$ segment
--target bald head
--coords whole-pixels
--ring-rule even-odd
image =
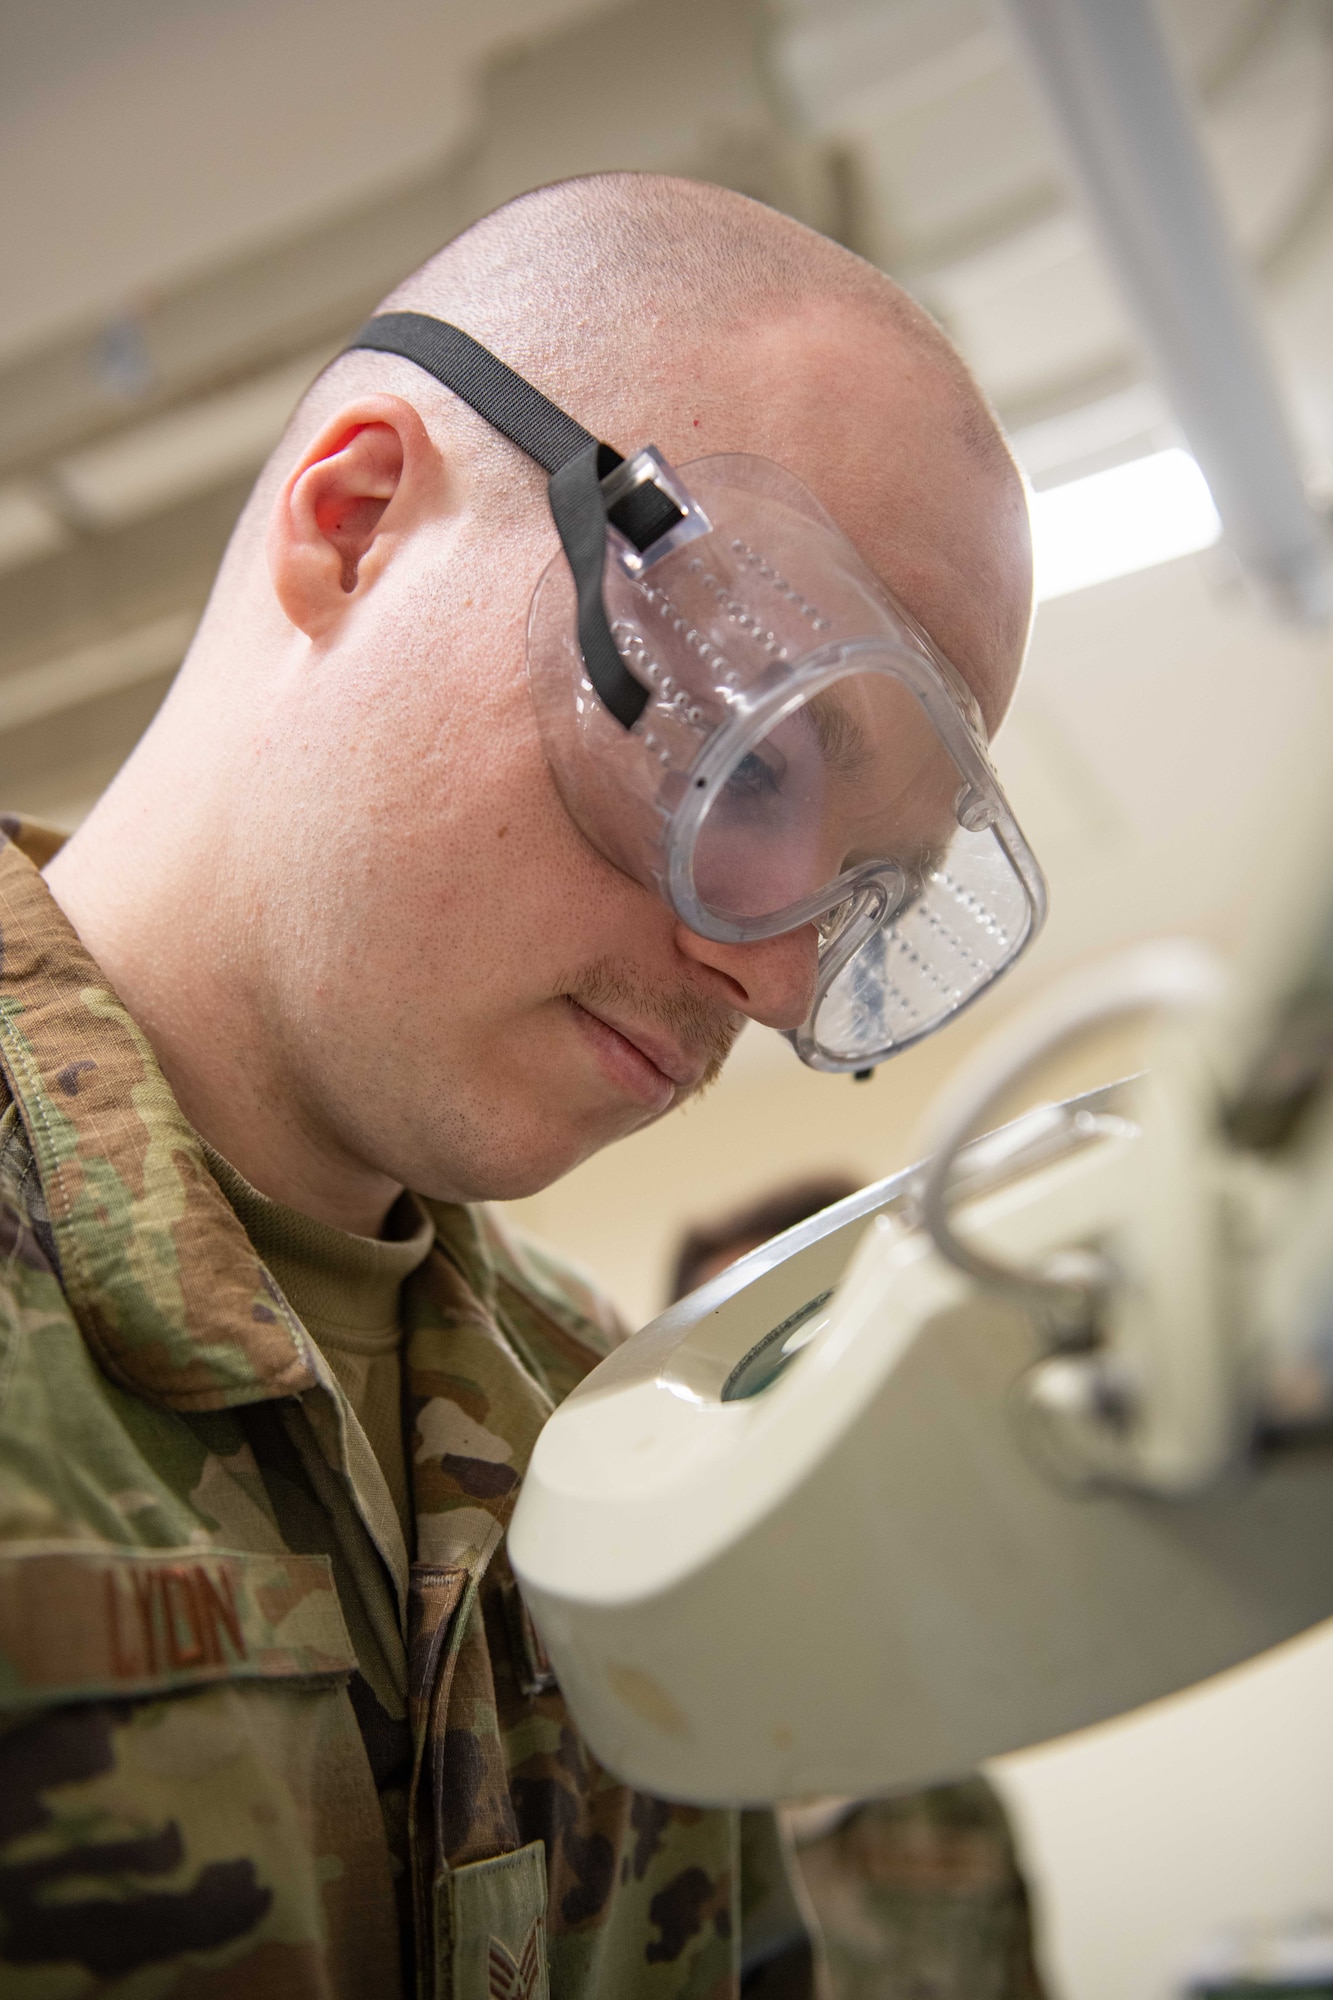
[[[476,222],[393,290],[376,310],[420,312],[455,321],[558,399],[598,409],[603,433],[637,431],[656,396],[669,404],[680,390],[676,364],[687,355],[706,374],[705,357],[754,330],[814,311],[852,315],[892,350],[914,358],[947,391],[948,422],[979,463],[1001,471],[1011,463],[995,420],[961,358],[933,320],[901,288],[852,252],[761,203],[716,186],[653,175],[609,174],[556,184],[527,193]],[[337,370],[365,364],[343,360]]]
[[[1005,710],[1025,644],[1031,605],[1027,515],[1021,481],[993,414],[962,359],[935,322],[900,287],[852,252],[760,203],[716,186],[653,175],[610,174],[562,183],[525,194],[471,226],[392,291],[376,310],[421,312],[459,325],[601,437],[625,452],[652,441],[678,464],[711,452],[749,450],[782,462],[807,482],[882,577],[973,683],[992,731]],[[465,464],[477,514],[513,530],[520,496],[548,534],[544,475],[460,401],[407,360],[359,351],[336,359],[303,399],[249,509],[252,537],[296,455],[331,414],[356,395],[386,389],[413,402],[434,438]]]
[[[426,372],[402,358],[357,350],[334,361],[304,398],[245,509],[185,668],[134,757],[50,873],[57,894],[147,1033],[189,1117],[260,1190],[327,1220],[372,1233],[401,1185],[441,1198],[514,1197],[545,1185],[588,1153],[659,1115],[715,1070],[745,1018],[794,1029],[810,1012],[819,946],[814,926],[732,944],[703,937],[581,834],[556,791],[524,674],[525,624],[535,583],[559,549],[541,471]],[[455,322],[621,452],[652,443],[679,466],[717,453],[756,452],[797,474],[970,683],[993,730],[1014,687],[1027,629],[1031,569],[1022,487],[984,400],[938,328],[889,280],[843,249],[738,194],[659,177],[612,175],[539,190],[482,219],[382,302]]]
[[[556,184],[524,195],[474,224],[387,296],[379,310],[415,310],[458,319],[525,373],[558,379],[568,395],[599,399],[607,421],[632,427],[642,420],[644,394],[673,392],[671,361],[683,352],[701,356],[754,328],[817,308],[861,315],[893,344],[931,364],[956,392],[955,416],[981,457],[1006,458],[1005,447],[964,364],[933,320],[900,288],[852,252],[761,203],[716,186],[651,175],[614,174]]]

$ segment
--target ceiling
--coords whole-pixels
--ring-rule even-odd
[[[534,182],[616,165],[690,172],[760,196],[841,238],[903,280],[950,329],[1009,425],[1037,485],[1139,454],[1171,437],[1170,415],[1151,382],[997,9],[983,0],[657,0],[384,0],[373,11],[344,0],[60,0],[26,9],[11,2],[0,21],[0,176],[24,196],[0,210],[0,255],[13,280],[0,300],[0,797],[72,821],[105,783],[149,719],[187,643],[239,504],[301,387],[397,277],[475,215]],[[1267,327],[1312,480],[1325,488],[1333,455],[1333,4],[1328,0],[1172,0],[1166,13],[1231,219],[1258,282]]]

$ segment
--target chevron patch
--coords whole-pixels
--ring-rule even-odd
[[[491,1935],[488,1948],[488,2000],[537,2000],[542,1969],[540,1939],[542,1919],[538,1917],[533,1920],[517,1961],[500,1940]]]

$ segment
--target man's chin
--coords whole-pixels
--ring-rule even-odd
[[[652,1123],[663,1114],[628,1106],[616,1118],[607,1117],[604,1106],[599,1117],[562,1121],[479,1151],[459,1170],[459,1162],[452,1162],[446,1190],[432,1196],[429,1187],[418,1187],[417,1191],[433,1199],[460,1201],[507,1201],[523,1199],[542,1192],[600,1151]]]
[[[522,1169],[526,1193],[537,1193],[561,1179],[598,1153],[654,1123],[673,1107],[669,1105],[659,1111],[639,1110],[626,1115],[614,1124],[601,1124],[594,1130],[583,1130],[554,1139],[548,1146],[537,1149]]]
[[[602,1100],[585,1112],[552,1127],[535,1138],[531,1148],[506,1176],[515,1187],[515,1193],[486,1197],[493,1199],[517,1199],[542,1191],[603,1150],[648,1128],[674,1111],[695,1102],[714,1085],[726,1062],[725,1054],[712,1060],[700,1081],[688,1088],[678,1088],[666,1103],[653,1107],[622,1099],[611,1108]]]

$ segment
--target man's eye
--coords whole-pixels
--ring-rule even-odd
[[[735,798],[754,799],[776,796],[781,788],[781,771],[769,763],[758,753],[752,751],[741,760],[727,781],[726,791]]]

